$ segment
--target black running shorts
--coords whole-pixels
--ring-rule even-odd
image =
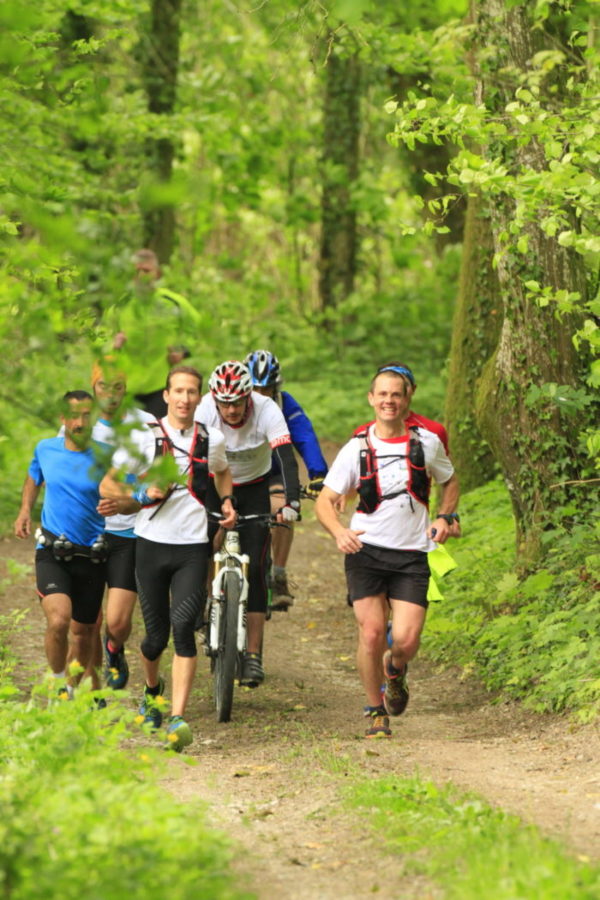
[[[104,534],[108,545],[109,553],[107,563],[107,582],[108,588],[118,588],[129,591],[136,592],[137,588],[135,574],[135,557],[136,541],[135,537],[128,537],[108,532]]]
[[[75,556],[69,561],[56,560],[49,548],[37,548],[35,557],[37,591],[41,599],[52,594],[66,594],[72,601],[72,618],[77,622],[83,624],[92,624],[96,622],[101,607],[106,580],[106,563],[91,562],[87,557]]]
[[[348,591],[348,604],[365,597],[385,594],[388,599],[400,600],[416,604],[424,608],[428,606],[427,594],[430,574],[427,553],[418,551],[393,550],[365,544],[359,552],[345,555],[345,568]]]

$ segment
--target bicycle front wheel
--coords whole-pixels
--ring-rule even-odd
[[[217,719],[220,723],[230,721],[233,702],[233,693],[238,654],[237,645],[238,614],[240,599],[240,578],[236,572],[226,572],[223,583],[223,605],[221,611],[219,649],[215,660],[214,675],[214,690]]]

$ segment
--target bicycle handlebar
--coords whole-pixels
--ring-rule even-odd
[[[259,513],[255,514],[238,515],[235,523],[230,530],[234,530],[245,525],[251,524],[254,522],[268,524],[268,526],[289,528],[291,526],[288,523],[278,522],[275,515],[271,513]],[[222,514],[207,510],[207,515],[209,519],[218,522],[225,518]]]

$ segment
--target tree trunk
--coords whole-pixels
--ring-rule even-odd
[[[352,197],[353,186],[358,174],[359,133],[360,129],[360,66],[357,52],[349,53],[341,48],[332,34],[328,46],[324,108],[324,133],[322,167],[321,233],[319,268],[319,292],[321,307],[325,314],[353,291],[356,271],[357,241],[356,213]]]
[[[579,426],[548,399],[533,400],[534,393],[546,383],[576,386],[580,379],[580,365],[571,339],[577,324],[568,315],[559,320],[550,308],[541,308],[529,296],[525,284],[529,279],[556,290],[578,291],[585,298],[585,272],[582,258],[544,234],[535,222],[526,226],[527,251],[523,253],[505,249],[502,242],[514,219],[514,201],[505,194],[493,202],[491,225],[495,249],[499,256],[497,271],[502,306],[498,348],[486,365],[477,395],[476,412],[480,428],[499,462],[511,495],[516,520],[518,552],[525,566],[540,553],[540,532],[551,523],[553,513],[569,499],[568,488],[552,490],[551,485],[576,477],[585,461],[576,443]],[[481,98],[491,111],[502,110],[514,95],[518,74],[525,71],[530,58],[543,47],[541,30],[533,30],[527,13],[534,3],[510,8],[501,0],[480,0],[473,8],[479,48],[485,63],[480,66],[478,90]],[[539,170],[546,165],[543,149],[534,140],[524,143],[506,141],[503,163],[512,174],[525,169]],[[492,60],[489,48],[495,48]]]
[[[477,384],[485,364],[497,345],[502,316],[502,306],[497,275],[492,265],[493,245],[489,213],[481,196],[473,196],[468,200],[458,297],[454,315],[445,412],[453,461],[459,477],[462,491],[466,492],[489,481],[498,469],[492,451],[480,432],[474,413]]]
[[[150,24],[147,39],[147,48],[143,58],[143,74],[149,113],[168,116],[175,110],[179,56],[181,0],[152,0]],[[144,245],[155,251],[161,263],[168,262],[173,250],[175,238],[175,208],[172,202],[158,200],[143,211]],[[167,185],[171,179],[175,148],[173,140],[169,137],[151,138],[146,141],[147,157],[154,181],[160,185]]]

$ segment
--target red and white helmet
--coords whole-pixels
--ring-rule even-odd
[[[228,360],[216,367],[209,379],[209,388],[214,399],[221,402],[234,402],[251,394],[253,387],[252,377],[247,366],[237,360]]]

